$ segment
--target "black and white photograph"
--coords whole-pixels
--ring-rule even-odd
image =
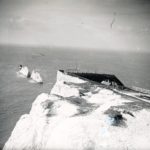
[[[150,150],[150,0],[0,0],[0,150]]]

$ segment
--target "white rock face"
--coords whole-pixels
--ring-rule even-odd
[[[30,78],[34,81],[38,83],[42,83],[43,81],[43,80],[40,74],[34,70],[33,70],[31,74],[31,77]]]
[[[52,94],[61,95],[59,96],[68,97],[75,96],[79,96],[79,90],[77,88],[71,87],[70,86],[65,84],[61,81],[57,81],[54,87],[52,88],[51,93]]]
[[[12,150],[19,149],[26,150],[30,149],[37,150],[58,149],[69,150],[85,150],[89,149],[96,150],[116,149],[125,150],[129,150],[150,149],[150,112],[147,107],[143,107],[148,105],[148,103],[142,105],[143,108],[136,111],[126,105],[129,103],[129,105],[139,108],[141,106],[139,101],[132,98],[124,97],[108,89],[103,88],[93,85],[86,84],[87,82],[77,78],[66,75],[61,72],[58,72],[57,77],[57,81],[52,90],[50,94],[43,93],[39,95],[33,103],[30,113],[22,116],[17,123],[10,137],[6,143],[5,142],[4,150]],[[112,119],[108,116],[114,111],[119,111],[123,118],[123,122],[118,126],[113,126],[111,123]],[[83,93],[82,95],[79,93]]]
[[[28,67],[26,66],[22,67],[17,73],[20,75],[25,76],[23,77],[28,77],[29,73],[30,73]]]

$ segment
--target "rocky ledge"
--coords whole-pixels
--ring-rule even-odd
[[[104,84],[107,81],[96,82],[80,74],[69,73],[62,71],[57,71],[57,80],[50,93],[43,93],[38,96],[33,103],[30,113],[22,116],[17,123],[10,137],[6,143],[3,149],[8,150],[20,149],[25,150],[33,149],[44,150],[53,149],[51,150],[59,149],[88,150],[86,149],[99,150],[114,149],[125,150],[129,150],[150,149],[150,109],[149,94],[139,92],[125,87],[120,82],[122,88],[116,85],[116,83],[112,85]]]

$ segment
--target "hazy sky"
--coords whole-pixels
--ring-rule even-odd
[[[150,43],[150,0],[0,0],[0,44],[14,44],[33,45],[46,46],[71,47],[100,49],[121,50],[141,50],[141,51],[145,50],[149,51]]]

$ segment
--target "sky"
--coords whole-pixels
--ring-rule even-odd
[[[36,46],[65,47],[85,49],[95,49],[99,50],[101,49],[116,50],[123,51],[121,50],[142,51],[149,51],[150,41],[150,0],[0,0],[0,44],[4,44],[23,45],[27,46],[29,45]]]

